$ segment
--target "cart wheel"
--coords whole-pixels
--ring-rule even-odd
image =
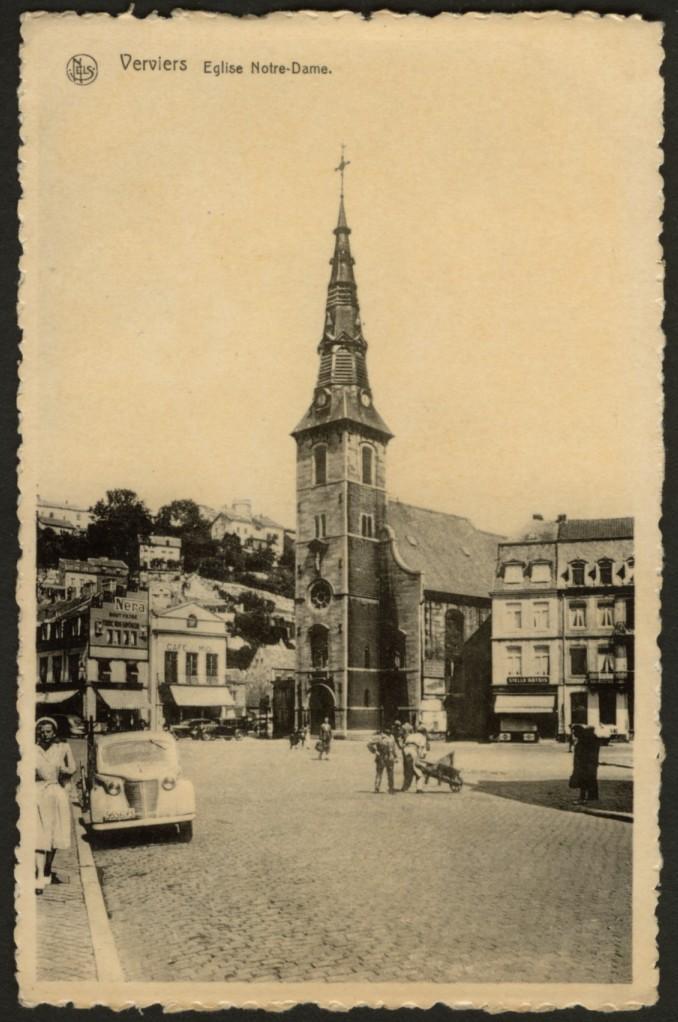
[[[450,790],[454,793],[459,793],[462,789],[463,785],[463,781],[461,777],[449,780],[449,784]]]
[[[187,843],[191,842],[193,835],[192,821],[178,823],[178,833],[179,841],[183,843]]]

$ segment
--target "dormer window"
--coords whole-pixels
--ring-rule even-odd
[[[572,576],[572,584],[575,586],[585,586],[585,562],[581,561],[576,561],[571,564]]]
[[[504,565],[504,582],[507,584],[520,584],[523,580],[523,565],[516,563],[512,563]]]
[[[314,481],[315,485],[324,485],[327,481],[327,447],[323,443],[315,446],[313,451],[314,465]]]
[[[531,580],[535,583],[549,583],[551,580],[551,565],[547,562],[537,562],[532,565],[531,574]]]
[[[373,485],[374,481],[374,470],[373,472],[374,453],[373,448],[366,444],[361,447],[361,476],[363,484],[369,485]]]

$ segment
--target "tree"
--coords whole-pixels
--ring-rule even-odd
[[[138,569],[138,552],[139,538],[145,538],[152,532],[152,520],[147,507],[134,491],[126,489],[115,489],[106,492],[106,498],[97,502],[92,509],[94,518],[88,529],[88,539],[92,554],[124,560],[132,572]]]
[[[180,536],[184,536],[196,532],[209,533],[209,523],[202,516],[198,505],[192,499],[178,499],[160,507],[155,519],[155,526],[158,531]]]
[[[37,568],[57,568],[60,558],[81,559],[86,559],[90,553],[87,537],[83,533],[66,534],[60,534],[48,527],[43,529],[38,528],[37,539]]]

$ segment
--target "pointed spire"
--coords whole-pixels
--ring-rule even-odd
[[[362,325],[349,238],[351,233],[346,216],[344,196],[344,172],[350,161],[345,160],[343,144],[341,159],[335,170],[341,172],[341,187],[333,256],[330,261],[331,271],[327,295],[323,334],[318,348],[320,362],[313,406],[295,430],[295,435],[324,422],[344,420],[348,419],[388,438],[392,435],[374,407],[367,373],[366,358],[367,345],[362,332]]]

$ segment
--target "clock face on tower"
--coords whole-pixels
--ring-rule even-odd
[[[324,609],[328,607],[332,598],[332,589],[328,582],[324,579],[319,579],[314,581],[309,590],[309,599],[312,606],[317,609]]]
[[[315,401],[315,407],[319,409],[326,407],[329,399],[326,391],[321,390],[316,394]]]
[[[361,402],[364,407],[370,407],[371,403],[372,403],[370,395],[367,391],[363,390],[360,394],[360,398]]]

